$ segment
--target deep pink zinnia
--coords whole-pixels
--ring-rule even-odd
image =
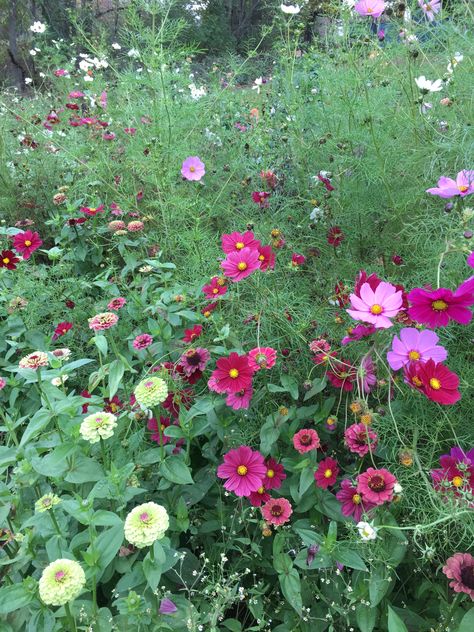
[[[137,350],[142,350],[148,348],[153,342],[153,338],[151,335],[147,334],[141,334],[136,336],[133,342],[133,347]]]
[[[197,371],[204,371],[210,359],[210,354],[208,350],[203,348],[198,347],[196,348],[192,348],[184,352],[177,365],[182,367],[186,376],[190,376]]]
[[[215,276],[211,279],[209,284],[207,284],[202,287],[202,291],[207,299],[213,299],[226,293],[228,288],[225,284],[225,280],[220,277]]]
[[[335,484],[339,472],[339,468],[338,464],[336,460],[330,457],[328,457],[319,462],[318,467],[314,475],[316,486],[321,488],[326,489],[330,486]]]
[[[117,311],[123,307],[126,303],[127,302],[125,298],[121,297],[117,297],[113,299],[108,303],[107,308],[111,310]]]
[[[246,247],[239,251],[228,253],[226,259],[220,264],[226,276],[234,282],[238,282],[247,277],[260,267],[259,254],[257,249],[253,249]]]
[[[373,324],[375,328],[387,328],[391,327],[393,323],[390,319],[396,316],[402,306],[402,291],[395,288],[392,284],[381,281],[374,291],[368,282],[362,284],[360,291],[360,297],[354,293],[350,295],[352,309],[346,310],[352,318],[368,323]]]
[[[224,393],[237,393],[250,387],[252,384],[253,371],[246,355],[241,355],[233,352],[226,358],[221,358],[217,360],[216,367],[211,376],[214,382],[216,392]]]
[[[222,249],[224,253],[238,252],[247,247],[249,248],[256,249],[260,246],[260,241],[255,238],[254,233],[250,231],[246,231],[245,233],[233,232],[229,234],[223,234],[221,239]]]
[[[449,584],[452,589],[457,593],[466,593],[474,602],[474,557],[468,553],[456,553],[446,561],[446,565],[442,569],[447,578],[452,580]]]
[[[341,513],[347,517],[352,516],[355,522],[359,522],[363,513],[366,513],[372,509],[374,505],[366,502],[358,492],[356,486],[352,484],[349,479],[344,479],[341,483],[341,489],[336,494],[336,498],[341,504]]]
[[[198,156],[190,156],[184,160],[182,164],[181,173],[184,179],[192,181],[200,181],[205,174],[205,166]]]
[[[444,288],[440,288],[437,290],[418,288],[413,289],[408,295],[408,299],[412,305],[408,308],[408,316],[419,323],[425,324],[432,328],[447,326],[450,320],[463,324],[468,324],[472,318],[472,314],[469,307],[474,304],[474,294],[472,292],[462,292],[462,285],[453,293],[450,289]]]
[[[394,495],[394,487],[398,480],[387,469],[375,469],[371,467],[357,477],[357,489],[365,501],[372,503],[375,505],[381,505],[392,500]]]
[[[232,491],[238,496],[249,496],[252,492],[256,492],[261,486],[266,473],[266,467],[264,461],[264,457],[257,451],[253,451],[249,446],[240,446],[239,448],[231,450],[224,455],[224,463],[218,466],[217,472],[217,476],[223,479],[227,479],[224,486],[228,491]]]
[[[13,247],[16,251],[22,255],[24,260],[30,259],[32,253],[40,247],[43,243],[38,233],[30,231],[26,231],[21,233],[17,233],[13,238]]]
[[[317,432],[313,429],[302,429],[296,433],[293,437],[293,444],[295,449],[301,454],[303,454],[309,451],[314,450],[320,447],[320,439]]]
[[[255,372],[261,369],[270,369],[275,365],[277,354],[276,350],[272,348],[268,347],[258,347],[249,351],[248,355],[249,365]]]
[[[474,171],[470,170],[462,170],[457,175],[456,180],[443,176],[438,181],[438,186],[425,190],[430,194],[438,196],[445,199],[457,196],[465,197],[470,194],[474,193]]]
[[[52,340],[56,340],[61,336],[65,335],[66,333],[72,329],[73,325],[72,323],[65,321],[60,323],[56,326],[56,327],[52,337]]]
[[[344,435],[345,443],[349,450],[354,453],[359,455],[361,457],[365,456],[369,451],[373,452],[376,448],[378,442],[378,438],[376,433],[363,423],[359,423],[357,424],[353,424],[346,429]]]
[[[231,407],[233,410],[248,409],[253,395],[253,390],[252,386],[251,386],[235,393],[229,393],[227,396],[225,401],[227,406]]]
[[[291,504],[287,499],[283,498],[269,499],[261,509],[263,517],[267,523],[277,526],[284,524],[289,521],[290,517],[293,512]]]
[[[266,490],[277,489],[281,487],[282,481],[286,478],[286,474],[284,471],[284,467],[273,458],[269,457],[265,462],[267,469],[265,477],[263,483]]]

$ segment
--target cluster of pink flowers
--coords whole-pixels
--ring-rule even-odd
[[[23,232],[19,232],[12,237],[12,247],[15,251],[7,249],[0,252],[0,268],[5,268],[9,270],[16,270],[16,265],[20,260],[18,256],[19,255],[23,256],[23,260],[27,260],[31,257],[32,253],[38,249],[43,243],[38,233],[28,230]]]

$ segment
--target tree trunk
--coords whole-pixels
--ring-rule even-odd
[[[19,57],[18,47],[17,43],[18,27],[17,0],[10,0],[7,28],[8,32],[8,46],[7,50],[8,56],[8,69],[12,84],[18,88],[22,92],[24,92],[26,87],[24,81],[26,74],[24,67]]]

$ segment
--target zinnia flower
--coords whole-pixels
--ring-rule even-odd
[[[49,493],[42,496],[35,504],[35,510],[37,513],[41,513],[45,512],[49,510],[53,507],[61,502],[60,498],[56,495],[52,493]]]
[[[376,433],[368,428],[364,423],[358,423],[350,426],[346,429],[344,435],[345,443],[350,451],[362,457],[366,455],[370,451],[375,451],[378,442],[378,438]]]
[[[142,350],[148,348],[153,342],[153,338],[151,335],[147,334],[141,334],[136,336],[133,342],[133,347],[137,350]]]
[[[260,267],[259,254],[258,250],[245,247],[239,251],[228,253],[226,259],[222,261],[221,266],[226,276],[234,282],[238,282],[247,277]]]
[[[424,13],[426,17],[430,22],[434,20],[436,15],[441,9],[441,0],[418,0],[418,4]]]
[[[339,467],[337,461],[329,457],[319,462],[318,467],[314,475],[316,486],[321,487],[319,488],[327,489],[330,485],[334,485],[337,479],[337,476],[339,472]]]
[[[13,238],[13,246],[15,250],[19,253],[23,255],[23,259],[26,260],[30,258],[32,253],[40,247],[43,243],[38,233],[30,231],[26,231],[22,233],[17,233]]]
[[[341,489],[336,494],[336,498],[341,504],[341,513],[347,517],[352,516],[355,522],[359,522],[363,513],[366,513],[375,506],[374,505],[363,500],[362,496],[358,492],[356,486],[353,485],[349,479],[344,479],[341,483]]]
[[[105,313],[100,313],[91,318],[88,318],[89,328],[95,331],[107,330],[113,326],[118,322],[118,316],[111,312],[103,312]]]
[[[267,469],[263,484],[266,490],[277,489],[281,487],[282,481],[286,478],[286,474],[284,471],[284,467],[274,459],[270,456],[265,462],[266,467]]]
[[[387,328],[392,326],[391,318],[395,317],[402,306],[402,290],[397,291],[393,285],[382,281],[377,286],[375,291],[371,288],[370,284],[366,282],[360,287],[360,298],[354,293],[350,295],[352,309],[346,310],[353,319],[373,324],[377,328]]]
[[[203,162],[196,156],[191,156],[186,158],[182,164],[181,173],[184,179],[194,181],[200,181],[205,174],[205,166]]]
[[[393,499],[394,491],[394,487],[397,482],[396,478],[387,469],[375,469],[371,467],[363,473],[358,475],[357,480],[357,489],[365,501],[376,505],[380,505],[389,502]]]
[[[125,298],[121,297],[117,297],[113,299],[108,303],[107,308],[110,310],[117,311],[123,307],[126,303],[127,302]]]
[[[227,406],[228,406],[235,410],[248,409],[253,395],[253,389],[251,386],[234,393],[229,393],[227,396],[225,401]]]
[[[286,498],[279,498],[275,499],[269,499],[261,509],[263,517],[267,523],[277,526],[284,524],[289,521],[290,517],[293,512],[291,504]]]
[[[152,377],[154,376],[143,379],[135,388],[134,393],[137,402],[143,409],[149,409],[165,401],[168,395],[168,389],[164,380],[158,377]]]
[[[440,288],[437,290],[418,288],[413,289],[408,295],[408,299],[412,305],[408,309],[408,316],[419,323],[425,324],[432,328],[447,326],[450,320],[463,324],[468,324],[472,318],[472,314],[469,307],[474,304],[474,293],[464,290],[463,284],[453,293],[450,289],[444,288]]]
[[[383,0],[359,0],[354,8],[357,13],[362,16],[367,16],[375,18],[379,18],[385,9],[385,4]]]
[[[210,359],[210,354],[208,350],[203,348],[198,347],[190,349],[183,353],[178,363],[178,365],[182,367],[186,376],[190,376],[197,371],[204,371]]]
[[[16,265],[20,260],[13,251],[9,250],[3,250],[0,254],[0,268],[6,268],[9,270],[16,270]]]
[[[387,360],[390,366],[394,370],[398,370],[409,363],[418,361],[423,362],[432,359],[436,362],[441,362],[445,360],[448,354],[445,348],[437,344],[439,338],[433,331],[427,330],[421,331],[415,328],[404,328],[400,330],[399,338],[395,335],[392,341],[392,350],[387,353]]]
[[[268,347],[258,347],[253,349],[248,352],[248,358],[249,364],[253,371],[258,371],[261,369],[270,369],[275,365],[277,353],[275,349]]]
[[[241,356],[233,352],[226,358],[220,358],[216,363],[216,367],[211,376],[214,386],[213,390],[220,393],[236,393],[248,388],[252,385],[253,370],[250,366],[249,361],[246,355]]]
[[[52,340],[56,340],[61,336],[65,335],[66,333],[72,329],[73,325],[72,323],[65,321],[60,323],[56,326],[56,327],[52,337]]]
[[[474,171],[470,170],[461,170],[456,177],[456,181],[443,175],[438,181],[438,186],[425,190],[430,194],[438,196],[445,199],[457,196],[464,197],[474,192]]]
[[[293,444],[296,450],[301,454],[303,454],[309,451],[314,450],[320,447],[320,440],[318,435],[316,431],[312,429],[302,429],[296,433],[293,437]]]
[[[152,545],[155,541],[163,538],[169,526],[169,515],[164,507],[153,502],[147,502],[136,507],[126,516],[124,527],[124,534],[127,541],[138,548],[143,548]]]
[[[452,580],[449,584],[452,589],[457,593],[461,592],[467,594],[474,602],[474,557],[468,553],[456,553],[446,561],[446,565],[442,569],[447,578]]]
[[[111,413],[103,412],[97,412],[86,417],[81,424],[80,428],[80,432],[83,439],[93,444],[106,439],[112,437],[114,433],[114,429],[117,425],[117,417]]]
[[[36,369],[50,365],[48,357],[46,353],[40,351],[36,351],[22,358],[19,362],[19,368],[28,369]]]
[[[249,446],[240,446],[239,448],[231,450],[224,455],[224,462],[217,468],[217,476],[223,479],[227,479],[223,487],[229,491],[233,491],[238,496],[249,496],[252,492],[256,492],[261,486],[267,470],[263,456],[257,451],[253,451]]]
[[[255,238],[254,233],[250,231],[246,231],[245,233],[234,232],[229,234],[223,234],[221,239],[222,249],[224,253],[228,254],[232,252],[238,252],[247,247],[253,249],[257,249],[260,245],[260,241]]]
[[[48,565],[43,571],[39,583],[39,594],[42,601],[48,605],[61,606],[75,599],[81,592],[86,582],[85,574],[79,563],[73,560],[65,559],[58,559]]]

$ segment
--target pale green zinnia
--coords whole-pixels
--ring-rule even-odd
[[[52,493],[48,493],[40,498],[35,504],[35,511],[39,513],[44,512],[50,510],[54,506],[61,502],[60,498],[56,495]]]
[[[50,564],[45,568],[39,581],[39,593],[42,600],[45,604],[57,606],[61,606],[74,599],[79,595],[85,585],[86,579],[85,574],[80,564],[75,561],[67,559],[58,559]]]
[[[98,412],[87,416],[83,421],[80,427],[81,437],[92,444],[99,442],[100,439],[107,439],[114,435],[114,429],[117,425],[117,417],[111,413],[103,412]]]
[[[149,502],[140,505],[134,508],[126,517],[124,528],[124,532],[126,540],[138,548],[143,548],[147,546],[151,546],[156,540],[163,538],[166,530],[169,526],[169,515],[164,507],[153,502]]]
[[[164,380],[158,377],[150,377],[141,381],[136,387],[134,392],[137,403],[144,409],[149,409],[163,402],[168,397],[168,389]]]

